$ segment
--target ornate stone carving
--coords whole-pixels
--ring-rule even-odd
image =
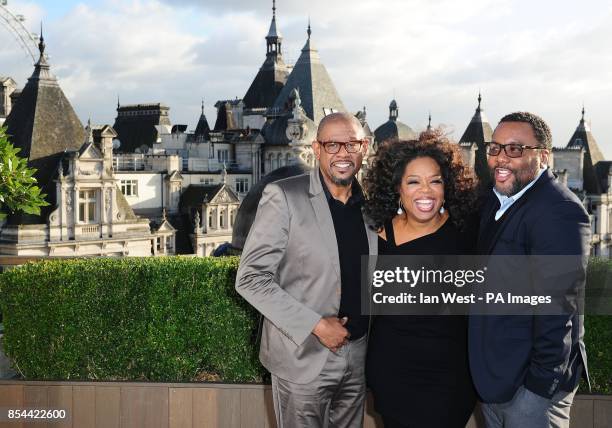
[[[89,176],[94,174],[96,172],[94,171],[90,171],[84,170],[80,168],[78,170],[78,174],[80,175]]]
[[[110,219],[112,218],[112,207],[111,203],[112,199],[112,190],[108,188],[105,192],[105,205],[107,212],[107,218]]]
[[[294,122],[290,122],[287,127],[286,131],[286,135],[288,139],[292,142],[296,142],[300,141],[303,137],[306,131],[304,124],[300,123],[296,121]]]
[[[227,203],[231,202],[231,200],[230,196],[226,190],[222,191],[217,197],[215,202],[220,203]]]
[[[201,218],[199,212],[200,211],[196,211],[194,222],[194,229],[195,233],[199,233],[200,232],[201,224]]]
[[[70,191],[68,190],[66,190],[65,195],[66,211],[67,213],[71,213],[72,211],[72,195]]]

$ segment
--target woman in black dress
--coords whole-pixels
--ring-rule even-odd
[[[477,235],[467,224],[472,224],[476,197],[474,177],[463,163],[457,146],[451,144],[439,133],[429,131],[422,134],[418,141],[388,141],[380,147],[364,181],[364,188],[368,196],[365,211],[379,231],[379,255],[400,255],[463,254],[470,253]],[[402,427],[443,428],[465,427],[475,405],[476,396],[469,371],[467,352],[467,317],[457,315],[395,315],[383,315],[374,318],[368,345],[366,372],[367,382],[374,395],[375,408],[381,414],[386,428]]]

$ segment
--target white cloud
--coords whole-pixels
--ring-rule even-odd
[[[519,108],[539,113],[550,122],[557,145],[566,144],[578,122],[580,109],[584,101],[597,141],[612,159],[612,127],[606,117],[612,95],[612,57],[606,44],[612,39],[612,12],[604,0],[594,0],[589,10],[576,8],[574,2],[518,0],[472,0],[464,3],[451,0],[390,0],[386,1],[314,0],[307,4],[296,0],[278,0],[278,27],[283,34],[285,58],[295,61],[305,41],[308,15],[312,18],[314,41],[346,106],[354,112],[366,104],[372,129],[387,120],[389,100],[395,96],[400,106],[400,118],[414,128],[425,128],[430,109],[435,123],[452,124],[459,138],[473,113],[479,88],[483,91],[483,104],[493,125],[504,114]],[[94,122],[114,122],[116,96],[119,92],[122,102],[163,102],[169,105],[173,122],[196,124],[201,96],[205,97],[209,121],[214,122],[213,101],[243,96],[265,57],[265,36],[270,21],[271,1],[227,0],[223,2],[204,2],[196,0],[103,0],[94,7],[76,3],[67,14],[46,24],[46,37],[53,69],[82,119],[92,114]],[[0,75],[10,74],[22,85],[32,68],[13,44],[0,45]],[[12,1],[33,21],[44,17],[45,11],[33,2]]]

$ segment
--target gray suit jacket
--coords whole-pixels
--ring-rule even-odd
[[[236,290],[265,317],[263,325],[260,352],[260,361],[269,371],[282,379],[301,384],[311,382],[319,375],[331,351],[324,347],[311,332],[322,317],[337,316],[339,310],[341,289],[339,256],[333,222],[326,197],[319,176],[319,171],[316,167],[310,173],[278,181],[267,185],[260,201],[255,219],[245,244],[236,278]],[[377,234],[366,226],[370,255],[377,255]]]

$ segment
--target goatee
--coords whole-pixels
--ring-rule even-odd
[[[331,175],[331,181],[338,186],[347,187],[352,184],[353,180],[353,177],[345,178],[339,178],[333,175]]]

